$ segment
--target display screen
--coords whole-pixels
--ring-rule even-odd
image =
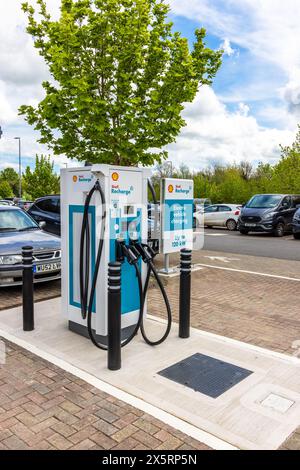
[[[124,214],[129,215],[134,215],[135,211],[135,210],[134,206],[130,205],[126,205],[125,207],[124,205]]]

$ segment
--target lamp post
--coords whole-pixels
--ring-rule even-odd
[[[14,139],[19,141],[19,197],[21,200],[22,194],[22,174],[21,157],[21,138],[19,137],[14,137],[16,138]]]

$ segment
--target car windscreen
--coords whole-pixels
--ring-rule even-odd
[[[245,207],[249,208],[258,209],[266,209],[273,208],[277,207],[282,199],[282,196],[278,195],[259,195],[255,196],[247,203]]]
[[[0,232],[23,231],[35,229],[38,229],[38,225],[24,212],[21,210],[11,210],[0,210]]]

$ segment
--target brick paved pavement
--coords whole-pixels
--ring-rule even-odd
[[[22,304],[22,291],[21,287],[0,287],[0,310],[2,310],[19,306]],[[34,290],[35,300],[37,302],[57,297],[61,295],[61,281],[54,281],[52,282],[47,282],[43,283],[35,284]]]
[[[7,343],[7,361],[5,365],[0,366],[0,450],[16,449],[57,449],[61,450],[86,449],[128,449],[160,449],[171,450],[175,449],[208,450],[207,446],[131,406],[99,390],[59,368],[11,343]]]
[[[278,279],[256,276],[248,274],[225,271],[207,268],[193,273],[192,290],[191,323],[193,327],[277,351],[292,354],[296,351],[292,347],[293,342],[300,339],[299,290],[299,283]],[[179,277],[165,279],[165,281],[175,320],[178,321],[178,305]],[[157,289],[152,289],[149,293],[149,313],[165,317],[165,311],[160,293]]]

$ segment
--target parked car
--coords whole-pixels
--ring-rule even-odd
[[[14,206],[14,205],[13,201],[9,200],[0,200],[0,205],[10,206]]]
[[[294,215],[292,224],[293,226],[293,235],[295,239],[300,239],[300,208],[298,208]]]
[[[241,206],[237,205],[229,204],[215,204],[203,208],[199,210],[194,213],[194,226],[199,227],[202,225],[209,227],[219,226],[220,227],[227,227],[228,230],[233,231],[237,230]]]
[[[239,229],[241,234],[247,234],[250,232],[262,232],[271,233],[278,237],[282,237],[287,232],[291,232],[293,227],[292,222],[298,205],[300,205],[300,195],[278,194],[259,194],[253,196],[242,209],[239,221]]]
[[[22,271],[4,271],[3,267],[16,265],[21,263],[22,259],[21,253],[24,246],[32,246],[34,255],[34,283],[60,279],[61,273],[61,243],[59,237],[44,232],[36,222],[25,212],[20,207],[12,206],[0,205],[0,287],[22,284]]]
[[[28,211],[31,206],[33,203],[32,201],[18,200],[17,200],[15,204],[16,205],[22,209],[26,211]]]
[[[38,199],[33,203],[28,212],[35,221],[40,222],[44,221],[45,223],[44,230],[50,233],[60,236],[61,232],[60,204],[60,195],[54,196],[46,196]]]

